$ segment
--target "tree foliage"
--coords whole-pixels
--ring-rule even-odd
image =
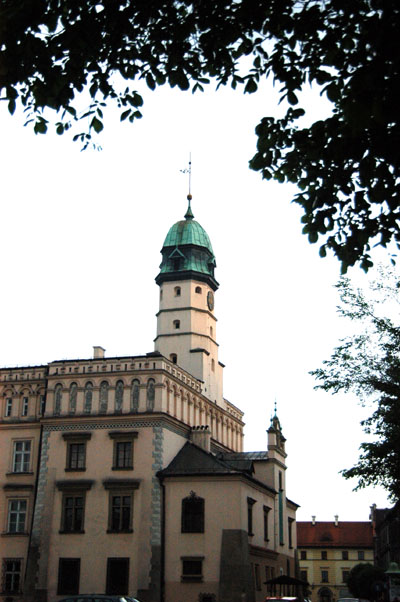
[[[348,278],[342,277],[337,285],[340,294],[341,304],[338,309],[341,316],[353,322],[358,328],[358,332],[344,338],[334,350],[330,359],[323,362],[323,367],[311,372],[320,383],[316,387],[332,393],[345,392],[354,392],[364,404],[371,402],[374,408],[372,415],[361,423],[370,440],[362,443],[360,447],[361,453],[357,464],[353,467],[342,471],[344,478],[358,478],[356,490],[371,485],[380,485],[384,487],[393,501],[400,500],[400,326],[384,315],[385,308],[396,306],[396,315],[398,311],[400,280],[393,271],[381,269],[380,277],[371,284],[369,297],[362,290],[354,288]]]
[[[347,581],[347,585],[352,595],[356,598],[367,600],[372,600],[376,599],[378,590],[382,591],[382,586],[385,581],[385,572],[380,568],[368,563],[361,563],[354,566],[350,571]]]
[[[56,111],[55,128],[60,135],[82,118],[87,120],[88,128],[74,136],[86,146],[103,128],[103,106],[111,101],[118,105],[122,120],[133,121],[141,116],[142,97],[135,88],[135,81],[143,79],[151,90],[166,83],[182,90],[200,90],[211,81],[240,88],[246,93],[256,93],[261,78],[272,76],[288,109],[282,119],[267,115],[256,128],[258,150],[250,162],[251,168],[261,173],[263,178],[295,183],[301,189],[294,199],[303,209],[303,230],[311,243],[321,241],[320,256],[330,250],[341,260],[343,271],[358,261],[366,271],[371,265],[370,249],[373,244],[387,245],[392,240],[400,247],[399,209],[399,139],[400,58],[397,52],[400,6],[397,0],[207,0],[17,0],[0,0],[0,88],[12,114],[21,102],[36,133],[46,133],[49,123],[45,107]],[[318,86],[331,103],[333,113],[324,120],[314,121],[311,107],[302,106],[301,91],[310,84]],[[87,110],[80,112],[77,95],[88,90],[90,101]],[[304,125],[304,114],[312,125]]]

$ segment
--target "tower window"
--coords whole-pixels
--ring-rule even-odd
[[[200,286],[196,286],[195,291],[195,293],[201,294],[202,292],[202,290]]]
[[[176,297],[182,296],[181,295],[181,287],[178,286],[174,288],[174,293]]]
[[[174,364],[178,363],[177,362],[177,355],[173,353],[171,354],[170,355],[170,361]]]
[[[176,259],[173,259],[173,269],[174,271],[178,271],[180,268],[181,262],[180,258]]]
[[[211,369],[214,373],[215,369],[215,361],[213,358],[211,361]]]
[[[210,326],[210,336],[213,337],[214,333],[213,332],[213,328],[214,327]]]
[[[176,329],[180,329],[180,320],[174,320],[173,323],[174,328]]]

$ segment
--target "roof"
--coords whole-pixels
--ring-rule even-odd
[[[360,522],[345,521],[336,523],[332,522],[297,522],[297,543],[298,547],[314,547],[319,548],[342,547],[373,547],[373,530],[371,522]]]
[[[190,441],[185,444],[166,468],[158,472],[158,476],[162,478],[172,476],[208,476],[213,475],[217,476],[230,475],[242,475],[275,494],[277,492],[265,483],[261,482],[253,477],[254,470],[251,459],[236,462],[233,458],[231,462],[229,456],[246,456],[246,454],[224,453],[222,459],[221,454],[215,455],[206,451]]]
[[[189,205],[184,219],[177,222],[170,228],[166,237],[161,251],[163,258],[160,267],[160,272],[156,280],[158,284],[164,280],[168,280],[179,275],[179,278],[193,278],[195,274],[202,276],[202,279],[211,279],[215,291],[219,284],[214,279],[214,269],[216,265],[215,257],[209,237],[205,230],[198,222],[194,220],[189,201]]]

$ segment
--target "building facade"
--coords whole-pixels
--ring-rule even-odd
[[[137,596],[142,602],[181,601],[190,602],[236,601],[261,602],[265,594],[264,580],[283,573],[293,574],[296,542],[295,516],[297,505],[286,498],[286,464],[285,441],[277,415],[270,423],[266,452],[243,453],[243,413],[223,397],[223,365],[219,362],[213,297],[219,287],[214,275],[215,259],[210,241],[204,229],[193,218],[190,203],[184,219],[171,226],[162,249],[162,261],[156,281],[161,291],[154,350],[141,356],[107,357],[102,347],[94,347],[93,358],[55,361],[43,366],[0,368],[0,518],[2,526],[0,556],[2,570],[1,599],[8,602],[56,600],[67,595],[91,592]]]
[[[297,522],[297,538],[300,578],[310,584],[312,602],[336,602],[339,598],[352,597],[346,585],[348,575],[352,567],[360,563],[374,563],[373,546],[373,530],[371,522],[341,522],[336,516],[334,522],[317,522],[314,518],[311,522]]]
[[[391,563],[396,562],[400,567],[400,502],[397,502],[392,508],[378,509],[375,504],[371,508],[371,518],[374,529],[374,559],[376,565],[386,571]]]

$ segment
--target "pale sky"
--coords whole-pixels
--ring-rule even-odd
[[[358,446],[364,438],[359,422],[373,410],[361,408],[354,397],[314,391],[314,380],[308,373],[329,357],[339,337],[346,335],[346,324],[336,316],[337,293],[333,287],[341,268],[334,258],[319,259],[317,245],[310,245],[301,232],[299,208],[290,203],[295,187],[261,180],[260,175],[247,169],[255,150],[254,128],[262,116],[278,114],[276,93],[266,84],[259,93],[249,96],[227,90],[192,95],[167,88],[145,93],[144,118],[132,125],[119,122],[119,115],[110,110],[99,142],[104,150],[80,152],[79,144],[55,134],[35,136],[30,128],[23,128],[23,115],[9,116],[4,102],[0,107],[1,223],[0,246],[1,268],[1,325],[0,366],[35,365],[55,360],[91,357],[94,344],[104,346],[107,356],[142,354],[153,350],[159,297],[155,279],[161,259],[160,251],[168,229],[186,213],[187,177],[182,173],[192,152],[192,208],[196,219],[210,236],[217,262],[216,278],[221,285],[214,298],[220,359],[224,364],[224,396],[245,412],[245,451],[266,450],[268,428],[276,399],[283,432],[287,440],[287,494],[300,505],[297,520],[335,520],[368,520],[370,505],[389,506],[384,492],[376,487],[353,494],[354,483],[343,480],[338,470],[351,467],[358,457]],[[327,109],[314,95],[309,97],[313,117]]]

